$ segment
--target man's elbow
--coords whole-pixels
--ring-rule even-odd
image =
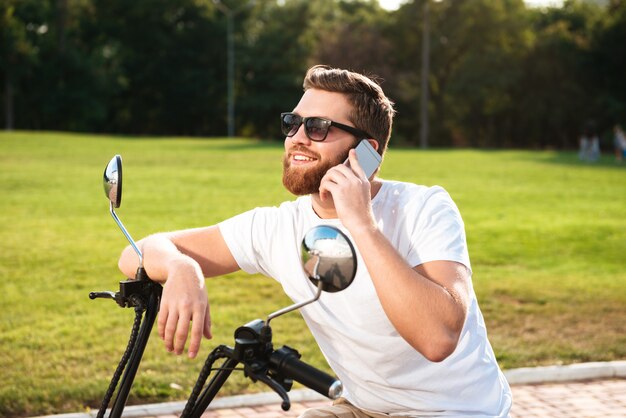
[[[457,342],[448,341],[450,342],[434,344],[422,353],[426,359],[432,362],[436,362],[436,363],[444,361],[447,358],[455,351],[457,346]]]
[[[429,337],[424,349],[419,351],[430,361],[435,362],[441,362],[453,354],[458,345],[466,318],[467,311],[459,311],[457,317],[438,328],[438,332],[433,332]]]
[[[458,343],[458,336],[451,335],[447,335],[440,338],[436,341],[432,341],[425,347],[418,351],[429,361],[438,363],[443,361],[451,355],[456,350]]]
[[[432,362],[442,362],[452,354],[457,348],[462,330],[462,322],[450,328],[446,327],[430,333],[426,341],[422,340],[422,344],[412,344],[414,348],[420,352],[426,359]]]

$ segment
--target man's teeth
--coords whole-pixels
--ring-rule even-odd
[[[302,155],[294,155],[294,160],[299,161],[314,161],[314,159],[313,158]]]

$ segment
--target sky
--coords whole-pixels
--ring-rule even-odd
[[[561,6],[564,0],[524,0],[527,5],[534,7],[557,6]],[[388,10],[394,10],[398,8],[400,4],[407,0],[378,0],[382,7]]]

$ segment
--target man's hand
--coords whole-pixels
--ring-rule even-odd
[[[238,270],[238,265],[229,250],[221,234],[217,225],[165,233],[154,234],[139,241],[138,246],[143,249],[144,268],[151,279],[164,284],[158,320],[159,334],[168,350],[182,355],[191,324],[191,338],[189,348],[189,358],[197,356],[203,333],[206,338],[211,338],[211,325],[208,300],[205,288],[205,277],[215,277]],[[122,253],[118,264],[121,271],[128,277],[133,277],[138,265],[138,259],[131,246],[127,246]]]
[[[353,148],[349,153],[349,157],[350,167],[344,164],[340,164],[330,169],[322,179],[320,186],[320,198],[323,202],[328,199],[332,198],[337,215],[344,225],[351,232],[353,228],[366,227],[375,227],[375,224],[371,208],[371,185],[358,162],[356,152]]]
[[[191,337],[188,352],[189,358],[195,358],[198,352],[203,334],[207,338],[211,338],[211,328],[210,313],[203,275],[199,265],[193,259],[185,257],[171,261],[168,267],[169,274],[163,290],[158,321],[158,332],[165,345],[166,349],[179,355],[183,353],[191,322]]]

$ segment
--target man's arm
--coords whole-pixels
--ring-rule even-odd
[[[340,164],[327,172],[320,185],[320,196],[331,195],[339,218],[351,234],[362,256],[386,315],[403,338],[430,361],[442,361],[454,351],[464,324],[470,298],[469,273],[463,264],[450,261],[435,261],[416,266],[409,266],[377,227],[371,210],[370,184],[359,165],[354,152],[350,151],[351,169]]]
[[[137,244],[142,251],[144,268],[151,279],[164,284],[158,320],[159,334],[168,350],[180,355],[183,351],[189,331],[189,324],[192,323],[190,344],[188,352],[190,358],[196,357],[203,336],[211,339],[211,324],[208,300],[204,283],[205,277],[212,277],[236,271],[239,267],[229,250],[217,226],[207,227],[152,235],[141,240]],[[121,271],[128,277],[133,277],[138,266],[138,257],[129,245],[122,253],[118,264]]]
[[[201,269],[204,277],[213,277],[229,273],[239,269],[237,264],[226,244],[217,225],[212,226],[157,234],[149,236],[141,240],[137,244],[142,251],[144,259],[144,267],[148,275],[152,280],[164,283],[167,279],[167,262],[173,259],[189,257],[196,261]],[[138,264],[138,258],[131,246],[127,246],[121,254],[118,264],[121,271],[128,277],[134,277]]]
[[[459,263],[448,261],[438,261],[428,262],[412,268],[406,263],[379,230],[350,232],[363,257],[386,315],[403,338],[430,361],[442,361],[455,350],[466,317],[469,300],[469,275],[466,267]]]

